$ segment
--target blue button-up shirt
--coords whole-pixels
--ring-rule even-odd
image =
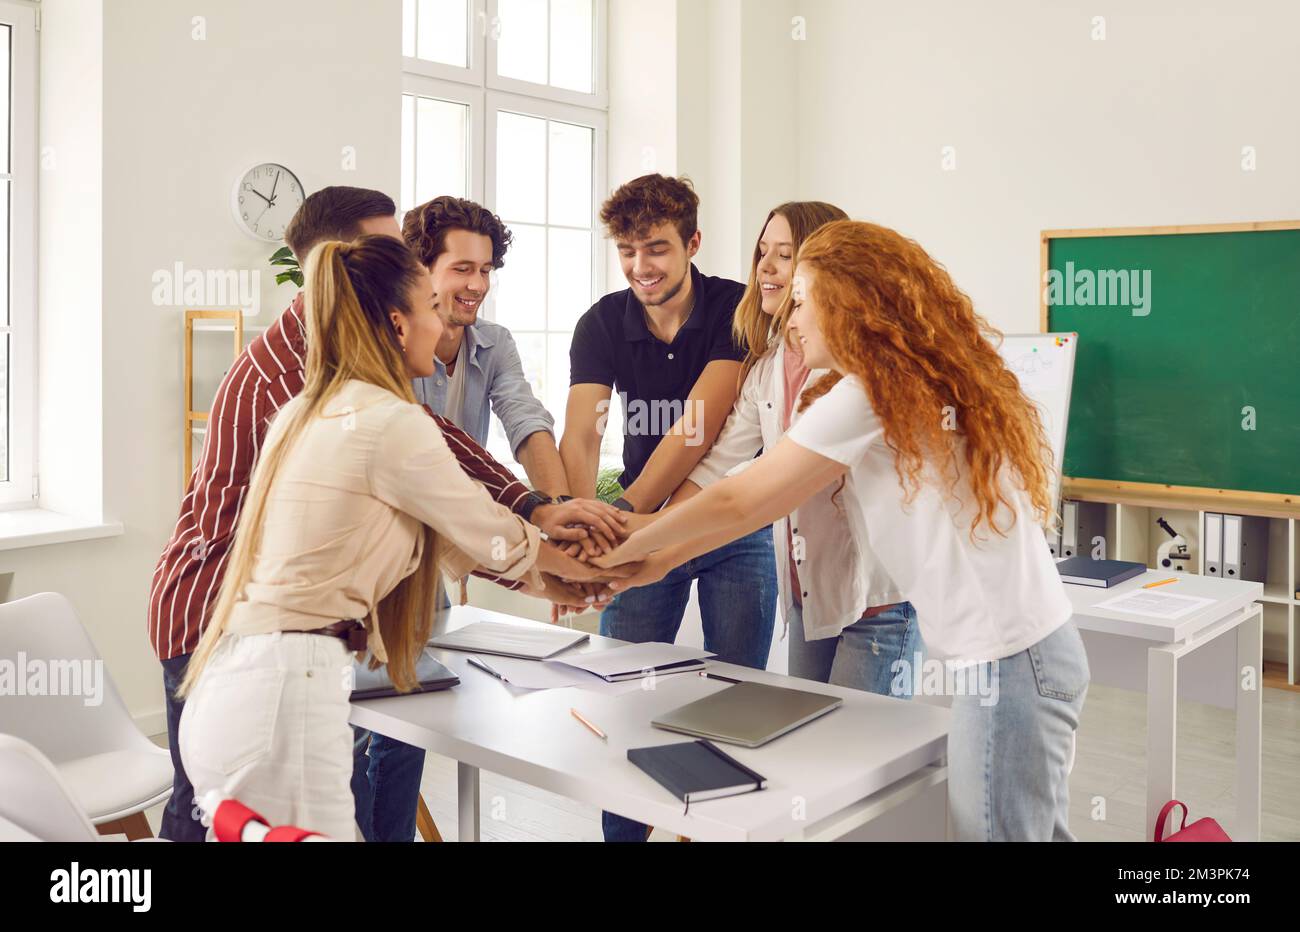
[[[487,447],[491,413],[495,412],[502,423],[512,451],[517,455],[519,448],[528,437],[541,430],[554,434],[554,419],[534,394],[524,374],[516,344],[509,330],[498,324],[481,319],[464,330],[465,383],[463,409],[459,412],[445,412],[448,384],[446,366],[436,358],[434,375],[414,380],[413,385],[416,398],[439,415],[451,417],[482,446]]]

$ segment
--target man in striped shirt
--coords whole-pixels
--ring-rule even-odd
[[[155,569],[149,600],[149,639],[164,668],[169,743],[175,770],[174,789],[163,816],[160,836],[174,840],[203,840],[206,831],[194,815],[193,791],[180,760],[177,737],[183,703],[174,695],[215,603],[236,526],[261,444],[274,414],[303,388],[305,361],[303,305],[301,293],[288,310],[241,354],[223,378],[215,397],[199,462],[188,482],[177,523]],[[360,772],[353,779],[359,823],[367,840],[382,826],[376,840],[412,840],[424,751],[392,740],[361,733],[358,744]],[[484,485],[494,500],[541,527],[552,539],[594,541],[583,526],[598,528],[607,535],[619,532],[610,508],[599,502],[575,501],[555,505],[548,497],[531,491],[452,422],[435,416],[449,446],[466,473]],[[301,261],[318,242],[334,239],[348,241],[366,233],[401,237],[393,201],[381,192],[332,186],[308,197],[286,232],[286,239]],[[573,590],[552,579],[542,597],[581,602]],[[381,782],[374,764],[383,760],[385,793],[371,803],[370,781]],[[367,780],[365,755],[367,739],[373,758]],[[522,584],[493,580],[512,589]]]

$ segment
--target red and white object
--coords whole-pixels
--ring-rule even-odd
[[[237,800],[223,797],[214,790],[205,795],[200,803],[204,824],[212,827],[216,842],[276,842],[331,841],[326,836],[295,826],[271,826],[266,819]]]

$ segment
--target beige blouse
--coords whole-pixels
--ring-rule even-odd
[[[499,576],[541,584],[535,565],[540,547],[540,530],[493,501],[486,490],[463,472],[435,422],[420,408],[373,384],[352,379],[305,430],[282,464],[269,492],[260,548],[243,595],[234,607],[226,630],[241,635],[317,629],[345,619],[366,619],[371,650],[380,661],[388,658],[371,616],[376,604],[417,567],[422,549],[421,525],[433,528],[441,571],[455,580],[479,566]],[[287,414],[304,402],[300,395],[285,406],[269,429],[260,460],[280,440]]]

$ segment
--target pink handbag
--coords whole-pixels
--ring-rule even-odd
[[[1154,842],[1231,842],[1230,838],[1222,828],[1214,819],[1207,817],[1198,820],[1187,826],[1186,821],[1188,813],[1187,807],[1179,801],[1173,800],[1164,805],[1157,819],[1154,834]],[[1178,830],[1166,837],[1162,837],[1167,817],[1175,806],[1182,807],[1182,823]]]

